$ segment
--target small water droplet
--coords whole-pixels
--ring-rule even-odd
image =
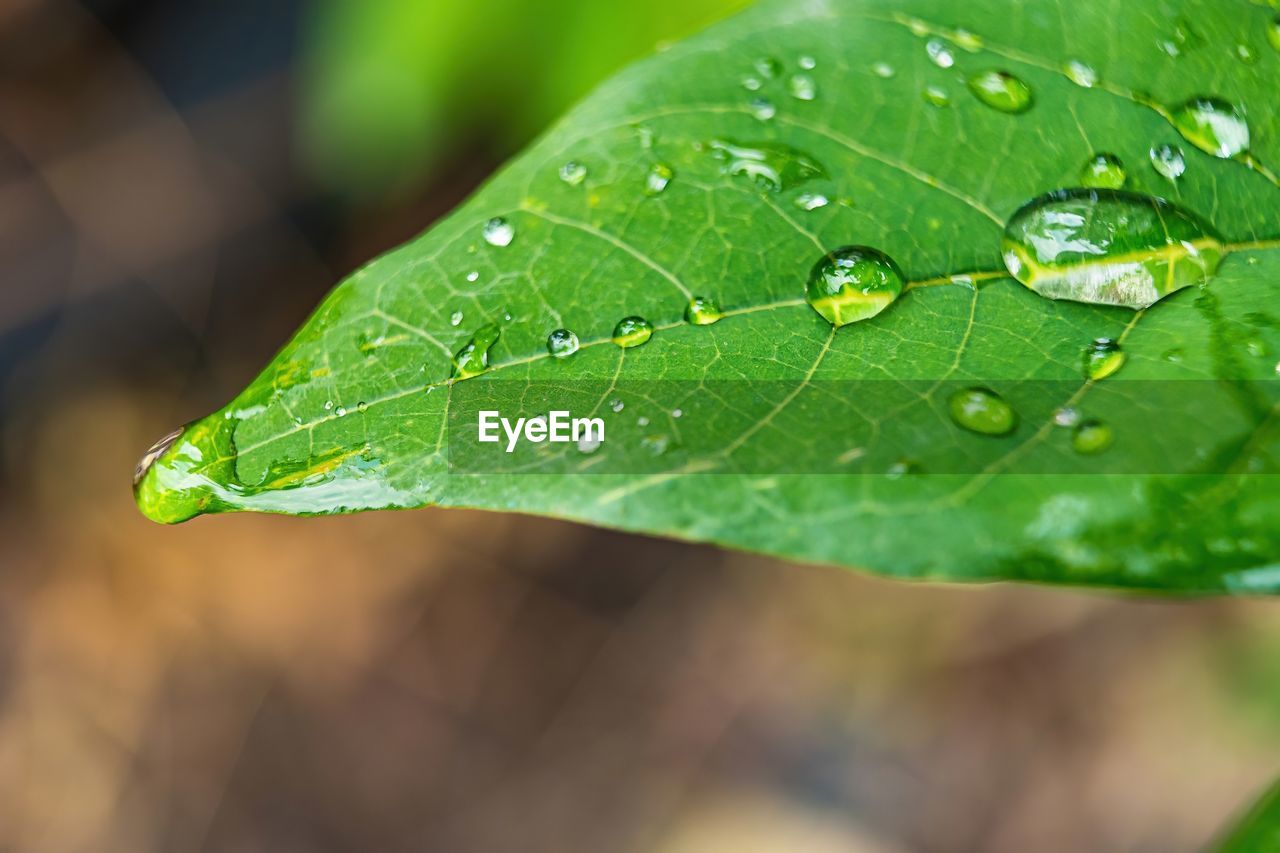
[[[912,460],[903,458],[893,463],[887,469],[886,474],[889,479],[897,480],[909,475],[920,474],[922,470],[918,463]]]
[[[890,257],[876,249],[863,246],[847,246],[828,253],[815,266],[811,272],[806,288],[807,302],[823,317],[834,326],[839,327],[878,315],[901,295],[905,278],[897,265]]]
[[[1099,79],[1097,72],[1090,66],[1078,60],[1072,59],[1066,63],[1064,70],[1069,79],[1075,84],[1084,88],[1091,88],[1096,85]]]
[[[690,301],[685,312],[685,318],[691,325],[711,325],[723,318],[723,313],[715,301],[707,297],[695,296]]]
[[[1118,189],[1123,187],[1127,178],[1126,172],[1122,162],[1117,156],[1109,153],[1098,153],[1087,161],[1081,171],[1080,182],[1082,186],[1091,188]]]
[[[358,402],[357,407],[357,411],[363,414],[367,412],[368,408],[368,404],[365,402]]]
[[[1002,246],[1006,267],[1022,284],[1048,298],[1142,308],[1181,288],[1203,283],[1214,273],[1223,254],[1223,244],[1210,227],[1192,215],[1160,199],[1119,190],[1075,189],[1054,191],[1030,202],[1017,211],[1006,226]]]
[[[939,67],[944,69],[951,68],[955,63],[954,56],[944,41],[935,38],[929,40],[926,44],[926,50],[931,61]]]
[[[1164,361],[1175,364],[1180,363],[1185,359],[1185,352],[1180,348],[1173,348],[1166,351],[1161,356]]]
[[[1250,143],[1250,130],[1244,116],[1234,105],[1217,98],[1194,98],[1175,110],[1172,117],[1174,126],[1185,139],[1203,151],[1219,158],[1232,158],[1248,150]]]
[[[800,68],[807,70],[813,70],[816,66],[816,61],[814,57],[807,55],[803,55],[798,58],[798,64]]]
[[[939,87],[931,85],[925,88],[921,94],[925,102],[937,107],[944,107],[950,104],[950,97],[948,93]]]
[[[671,410],[671,417],[675,419],[680,419],[683,415],[683,411],[678,408]]]
[[[754,92],[759,90],[762,86],[762,82],[757,78],[753,76],[747,76],[742,79],[742,85],[746,90]]]
[[[1256,337],[1249,337],[1244,342],[1246,352],[1251,356],[1257,358],[1263,358],[1269,355],[1270,351],[1266,343],[1263,339]]]
[[[750,99],[748,107],[752,115],[757,119],[763,121],[768,121],[775,117],[777,110],[776,106],[766,98],[760,97]]]
[[[476,271],[472,271],[467,274],[466,279],[467,281],[472,283],[476,282],[479,278],[479,273]]]
[[[646,175],[645,184],[646,194],[652,196],[662,193],[667,187],[674,176],[674,172],[670,166],[662,163],[653,165]]]
[[[1118,372],[1125,362],[1126,355],[1117,341],[1110,338],[1096,338],[1086,350],[1084,356],[1084,375],[1089,379],[1097,381],[1104,379]]]
[[[502,217],[496,217],[487,221],[483,229],[483,237],[486,243],[496,247],[506,247],[511,243],[515,235],[514,227]]]
[[[653,148],[656,141],[656,134],[651,128],[641,125],[637,125],[635,129],[641,148],[648,150]]]
[[[665,435],[650,435],[642,438],[640,444],[642,448],[652,456],[660,456],[666,453],[671,445],[671,440],[669,436]]]
[[[1276,51],[1280,51],[1280,15],[1278,15],[1268,24],[1267,31],[1267,39],[1270,44]]]
[[[726,174],[750,178],[761,187],[775,192],[790,188],[814,178],[825,176],[825,170],[815,161],[798,151],[785,145],[768,143],[748,145],[725,140],[711,140],[709,147],[714,157],[723,162],[723,170]]]
[[[1094,455],[1104,452],[1113,444],[1114,435],[1110,426],[1097,419],[1089,419],[1081,422],[1076,426],[1072,438],[1072,446],[1075,451],[1083,455]]]
[[[889,79],[895,76],[895,71],[892,66],[884,62],[876,62],[871,67],[872,72],[877,76],[885,79]]]
[[[1080,411],[1073,407],[1067,406],[1055,410],[1053,418],[1055,425],[1066,428],[1074,427],[1079,424],[1081,417]]]
[[[982,387],[972,387],[954,392],[948,399],[948,407],[952,420],[962,428],[982,435],[997,436],[1008,435],[1017,427],[1017,415],[1006,401],[993,391]]]
[[[464,318],[463,312],[459,310],[455,310],[450,316],[450,324],[455,327],[459,326]]]
[[[642,317],[632,316],[622,319],[615,327],[612,338],[615,344],[625,349],[640,346],[650,340],[654,331],[651,323]]]
[[[577,352],[580,346],[578,336],[569,329],[558,329],[549,334],[547,341],[547,348],[550,355],[556,358],[565,358]]]
[[[1280,362],[1277,362],[1276,366],[1275,367],[1275,372],[1279,377],[1280,375]]]
[[[769,57],[763,57],[758,59],[754,63],[755,70],[763,77],[772,79],[782,72],[782,65],[780,61],[775,58]]]
[[[465,379],[482,373],[488,368],[488,354],[490,349],[500,336],[498,325],[490,324],[478,329],[470,341],[460,349],[454,358],[453,375],[455,379]]]
[[[643,427],[648,426],[650,422],[648,417],[641,416],[638,417],[636,422],[638,426]]]
[[[996,70],[988,70],[968,77],[967,84],[972,93],[983,103],[1002,112],[1016,114],[1024,112],[1032,106],[1033,96],[1029,86],[1019,78],[1008,72]]]
[[[822,208],[829,204],[829,200],[827,196],[819,193],[802,193],[794,199],[794,205],[800,209],[806,211],[810,211]]]
[[[572,186],[576,186],[581,184],[587,176],[587,169],[585,165],[577,161],[571,160],[562,165],[559,171],[559,176],[562,181]]]
[[[799,100],[806,101],[813,101],[816,97],[817,91],[816,82],[812,76],[805,74],[795,74],[789,79],[788,88],[791,96]]]
[[[1175,146],[1163,144],[1150,149],[1149,155],[1153,167],[1160,175],[1174,182],[1186,172],[1186,162],[1182,151]]]
[[[347,409],[343,406],[337,406],[334,411],[335,415],[340,418],[345,417],[347,413]]]
[[[1244,43],[1236,43],[1234,50],[1235,56],[1243,63],[1247,65],[1255,65],[1258,59],[1257,53],[1251,46]]]
[[[584,454],[590,454],[595,452],[602,445],[603,440],[600,434],[597,430],[585,430],[580,434],[577,444],[577,449]]]
[[[614,399],[609,403],[611,410],[615,413],[620,413],[625,407],[624,402],[618,399]]]

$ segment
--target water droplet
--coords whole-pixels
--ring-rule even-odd
[[[646,194],[652,196],[662,193],[667,187],[674,176],[672,168],[665,164],[659,163],[653,165],[646,175],[645,184]]]
[[[1053,417],[1055,425],[1066,428],[1074,427],[1079,424],[1081,417],[1080,412],[1074,407],[1067,406],[1055,410]]]
[[[800,68],[807,70],[813,70],[816,66],[816,61],[814,57],[807,55],[803,55],[798,58],[798,64]]]
[[[585,165],[577,161],[569,161],[562,165],[559,171],[559,176],[562,181],[572,186],[580,185],[584,180],[587,175],[587,169]]]
[[[1171,145],[1163,144],[1150,149],[1150,159],[1154,169],[1165,178],[1175,181],[1185,173],[1186,169],[1185,157],[1180,149]]]
[[[489,244],[496,247],[506,247],[511,243],[515,235],[514,227],[502,217],[496,217],[487,221],[483,229],[483,239]]]
[[[1267,40],[1275,50],[1280,51],[1280,15],[1278,15],[1268,24],[1267,31]]]
[[[641,148],[648,150],[653,148],[656,141],[656,134],[651,128],[641,125],[637,125],[635,129]]]
[[[758,78],[751,76],[743,77],[742,85],[746,90],[754,92],[759,90],[763,84]]]
[[[584,430],[579,437],[577,444],[577,449],[584,454],[590,454],[595,452],[602,444],[602,438],[599,432],[595,430]]]
[[[682,409],[676,408],[671,411],[671,417],[675,419],[680,419],[683,415]]]
[[[660,456],[667,452],[671,444],[671,440],[669,436],[665,435],[650,435],[642,438],[640,444],[642,448],[652,456]]]
[[[580,345],[578,337],[575,333],[567,329],[557,329],[548,335],[547,346],[549,354],[556,358],[565,358],[572,355],[578,351]]]
[[[925,88],[921,94],[925,102],[937,107],[944,107],[950,104],[950,97],[947,92],[939,87],[931,85]]]
[[[894,261],[888,256],[876,249],[860,246],[850,246],[835,250],[824,256],[813,268],[806,287],[806,294],[809,304],[823,317],[837,327],[872,317],[880,313],[899,297],[904,285],[904,276]]]
[[[466,279],[467,281],[472,283],[476,282],[479,278],[479,273],[476,271],[472,271],[467,274]]]
[[[1194,98],[1175,110],[1172,117],[1174,126],[1185,139],[1203,151],[1219,158],[1232,158],[1248,150],[1250,143],[1250,130],[1244,117],[1234,105],[1217,98]]]
[[[971,75],[967,81],[968,87],[981,102],[999,111],[1015,114],[1024,112],[1031,107],[1033,99],[1031,90],[1021,79],[1005,71],[990,70]]]
[[[1117,156],[1109,153],[1098,153],[1085,163],[1080,176],[1080,182],[1082,186],[1091,188],[1118,189],[1122,188],[1126,182],[1127,176],[1123,164]]]
[[[1086,350],[1084,356],[1084,373],[1086,378],[1097,381],[1104,379],[1118,372],[1125,362],[1126,356],[1117,340],[1109,338],[1096,338]]]
[[[648,426],[650,422],[648,417],[641,416],[638,417],[636,422],[638,426],[643,427]]]
[[[772,102],[765,98],[761,97],[757,97],[749,100],[748,107],[752,115],[757,119],[763,121],[768,121],[775,117],[777,110],[776,106]]]
[[[957,391],[949,397],[948,406],[952,420],[960,427],[979,434],[993,436],[1004,436],[1012,432],[1017,426],[1017,415],[1005,400],[988,388],[974,387]]]
[[[807,101],[811,101],[815,99],[817,90],[816,83],[811,75],[803,74],[795,74],[789,80],[788,88],[791,96],[799,100]]]
[[[695,296],[690,301],[685,312],[685,318],[691,325],[711,325],[723,318],[723,312],[715,301],[707,297]]]
[[[829,204],[829,200],[827,196],[819,193],[803,193],[796,197],[793,203],[798,208],[805,211],[810,211],[824,207]]]
[[[895,71],[889,64],[882,62],[876,62],[871,67],[872,72],[877,76],[885,79],[889,79],[895,76]]]
[[[776,77],[782,70],[782,65],[780,61],[775,58],[769,57],[763,57],[755,61],[754,66],[757,72],[762,76],[770,79]]]
[[[955,62],[954,56],[946,44],[942,40],[934,38],[929,40],[926,44],[926,50],[932,62],[939,67],[944,69],[951,68]]]
[[[1100,420],[1090,419],[1081,422],[1076,426],[1072,438],[1072,447],[1078,453],[1085,455],[1095,455],[1103,452],[1111,446],[1114,440],[1112,428]]]
[[[347,413],[347,409],[343,406],[337,406],[334,411],[335,415],[340,418],[345,417]]]
[[[368,404],[364,402],[357,402],[357,411],[363,414],[368,411]]]
[[[332,400],[328,400],[324,403],[323,408],[327,411],[332,410],[334,406],[334,402]]]
[[[1244,43],[1239,43],[1235,45],[1234,52],[1237,58],[1243,63],[1247,65],[1252,65],[1256,64],[1258,58],[1257,53],[1252,47]]]
[[[625,407],[624,402],[618,399],[614,399],[609,403],[611,410],[615,413],[620,413]]]
[[[455,310],[450,316],[450,324],[455,327],[459,326],[464,318],[463,312],[459,310]]]
[[[1097,72],[1090,66],[1078,60],[1073,59],[1066,63],[1064,71],[1070,80],[1077,85],[1086,88],[1091,88],[1096,85],[1099,79]]]
[[[1188,50],[1196,48],[1204,44],[1204,38],[1195,30],[1190,21],[1184,17],[1179,17],[1174,21],[1173,40],[1174,44],[1183,50]]]
[[[790,188],[816,177],[825,177],[825,170],[809,157],[790,147],[779,144],[764,144],[746,145],[724,140],[714,140],[708,143],[713,155],[724,163],[723,171],[732,176],[743,176],[751,179],[762,187],[775,192]]]
[[[1280,362],[1277,362],[1276,366],[1275,367],[1275,372],[1279,377],[1280,375]]]
[[[458,351],[454,358],[453,375],[455,379],[465,379],[482,373],[488,368],[488,356],[489,350],[501,335],[498,326],[490,324],[479,329],[468,343]]]
[[[646,319],[636,316],[623,318],[614,328],[612,339],[615,344],[625,349],[640,346],[650,340],[654,330],[652,324]]]
[[[897,480],[909,475],[920,474],[922,470],[918,463],[909,459],[900,459],[890,465],[886,472],[889,479]]]
[[[1016,212],[1006,227],[1002,245],[1006,268],[1022,283],[1043,297],[1142,308],[1181,288],[1202,283],[1215,272],[1224,248],[1210,227],[1192,215],[1160,199],[1119,190],[1073,189],[1056,191],[1033,200]]]
[[[1249,337],[1244,342],[1246,352],[1251,356],[1257,358],[1262,358],[1268,356],[1270,351],[1266,343],[1263,339],[1256,337]]]
[[[1175,364],[1180,363],[1184,360],[1185,352],[1180,348],[1173,348],[1163,353],[1161,357],[1164,361]]]
[[[969,52],[975,52],[979,50],[983,47],[983,41],[979,36],[964,29],[958,29],[950,33],[951,40]]]

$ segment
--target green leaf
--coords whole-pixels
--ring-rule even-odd
[[[1276,86],[1280,54],[1264,44],[1274,12],[1241,0],[1019,2],[835,1],[765,4],[634,66],[600,89],[441,224],[346,279],[239,398],[149,455],[136,488],[142,511],[166,523],[229,509],[311,514],[436,504],[538,513],[908,577],[965,580],[1015,579],[1200,593],[1280,591],[1280,490],[1277,478],[1280,241]],[[1104,189],[1109,227],[1089,219],[1087,237],[1117,236],[1102,259],[1027,249],[1039,266],[1026,287],[1004,272],[1004,224],[1029,202],[1078,205],[1080,194],[1044,195],[1074,185],[1103,152],[1123,163],[1125,190]],[[602,445],[525,444],[512,453],[475,441],[479,410],[529,417],[556,407],[606,422]],[[1208,98],[1233,106],[1251,130],[1248,150],[1225,159],[1181,137],[1174,120],[1180,105]],[[1013,238],[1026,244],[1057,220],[1022,216]],[[1046,298],[1031,290],[1137,305],[1164,296],[1147,310]],[[823,316],[805,301],[811,272],[821,278]],[[1254,45],[1256,65],[1239,61],[1235,44]],[[1131,276],[1098,288],[1093,271]],[[855,250],[819,264],[833,249]]]
[[[1280,850],[1280,783],[1277,783],[1261,797],[1240,822],[1215,849],[1220,853],[1263,853]]]

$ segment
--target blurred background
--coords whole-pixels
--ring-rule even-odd
[[[736,0],[650,0],[642,5],[579,0],[183,0],[3,0],[0,4],[0,851],[22,851],[1160,851],[1196,850],[1271,780],[1280,762],[1280,602],[1142,600],[1029,587],[931,588],[527,518],[433,510],[318,520],[225,516],[162,529],[135,512],[128,484],[137,455],[167,429],[219,407],[247,382],[339,277],[441,217],[506,157],[613,68],[742,5]]]

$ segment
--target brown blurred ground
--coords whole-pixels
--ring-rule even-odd
[[[1280,605],[1264,602],[1160,603],[1023,587],[927,588],[537,520],[467,512],[425,511],[318,520],[227,516],[161,529],[134,512],[127,483],[137,453],[168,427],[218,406],[243,385],[341,273],[431,222],[493,167],[497,153],[468,147],[435,181],[359,209],[326,198],[295,169],[290,138],[295,99],[290,34],[305,5],[241,2],[176,4],[13,0],[0,6],[0,851],[794,851],[1176,851],[1196,849],[1280,767]],[[254,37],[267,48],[219,51]]]

